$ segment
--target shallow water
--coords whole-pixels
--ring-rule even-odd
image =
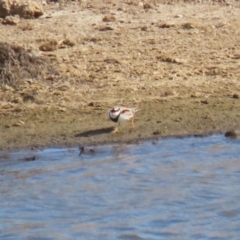
[[[240,140],[231,140],[219,135],[204,138],[164,139],[157,141],[148,141],[138,145],[118,145],[97,147],[95,153],[84,153],[79,157],[79,148],[59,149],[48,149],[36,152],[26,151],[7,153],[1,153],[0,170],[0,239],[31,239],[35,240],[62,239],[122,239],[127,240],[148,239],[234,239],[238,240],[240,235]],[[26,161],[26,157],[37,155],[38,159],[34,161]]]

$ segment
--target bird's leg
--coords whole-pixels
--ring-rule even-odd
[[[131,124],[132,128],[135,128],[134,122],[134,118],[132,118]]]
[[[117,126],[112,132],[112,134],[119,132]]]
[[[114,130],[113,129],[112,133],[117,133],[118,131],[118,129],[119,123],[117,123]]]

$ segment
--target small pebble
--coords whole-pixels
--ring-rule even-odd
[[[239,99],[239,95],[235,93],[234,93],[232,97],[235,99]]]
[[[155,130],[153,133],[153,135],[159,135],[161,132],[159,130]]]
[[[230,130],[225,133],[225,137],[232,138],[233,139],[237,138],[237,134],[234,130]]]

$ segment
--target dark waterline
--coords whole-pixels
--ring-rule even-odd
[[[138,145],[120,145],[96,147],[94,152],[86,150],[79,158],[79,148],[57,149],[47,149],[35,152],[29,151],[12,152],[3,156],[0,162],[0,239],[31,239],[35,240],[62,239],[168,239],[239,239],[240,233],[240,152],[239,148],[240,140],[231,140],[219,135],[215,135],[202,138],[166,139],[152,142],[148,141]],[[32,154],[37,158],[31,159]]]

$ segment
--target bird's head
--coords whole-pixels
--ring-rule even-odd
[[[112,108],[109,112],[109,116],[111,119],[115,119],[118,118],[119,114],[120,116],[121,111],[120,107],[116,107]]]

